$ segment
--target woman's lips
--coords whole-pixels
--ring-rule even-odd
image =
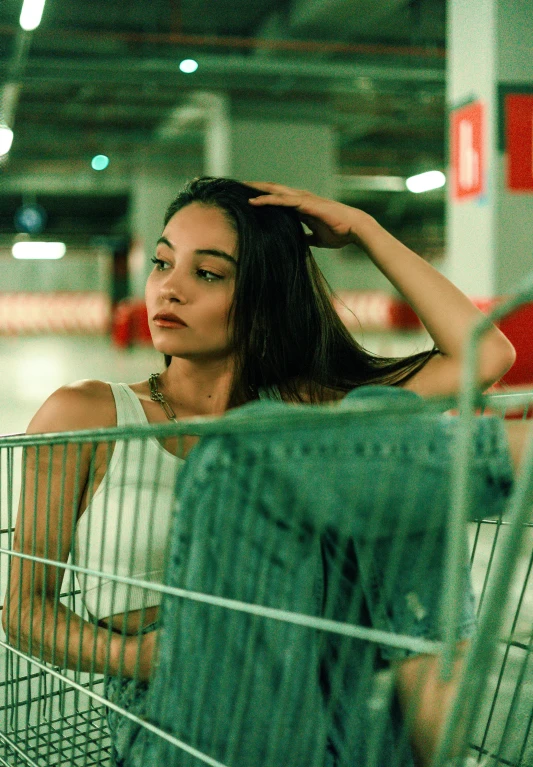
[[[178,329],[187,327],[186,323],[178,317],[174,315],[161,313],[154,316],[153,319],[154,324],[159,327],[168,328]]]

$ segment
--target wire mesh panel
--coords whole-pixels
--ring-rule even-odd
[[[444,643],[439,609],[447,581],[446,558],[456,420],[410,396],[394,402],[373,397],[347,401],[340,409],[252,405],[216,421],[32,437],[9,437],[0,442],[2,482],[1,591],[11,583],[3,614],[10,641],[1,640],[4,677],[0,683],[0,764],[108,764],[123,758],[125,764],[330,765],[410,765],[412,742],[421,749],[434,747],[416,739],[425,732],[420,711],[436,733],[443,717],[427,681],[439,679],[437,659]],[[507,619],[488,691],[468,735],[475,755],[494,754],[496,764],[531,765],[531,622],[528,630],[530,561],[522,558],[511,590],[512,616]],[[501,459],[502,420],[480,418],[471,462],[472,496],[471,550],[478,601],[483,606],[507,523],[501,515],[509,486],[508,459]],[[455,645],[474,631],[466,548],[454,611]],[[204,437],[184,465],[162,443],[188,433]],[[149,686],[146,657],[157,640],[159,661]],[[510,552],[518,560],[520,540],[530,534],[526,523]],[[12,537],[20,485],[21,499],[17,540]]]
[[[524,523],[522,550],[504,608],[505,616],[495,659],[487,681],[487,685],[477,723],[471,738],[472,751],[481,760],[487,759],[489,764],[504,764],[529,767],[533,762],[533,595],[532,577],[533,553],[533,512]],[[478,605],[478,613],[482,610],[491,581],[494,563],[505,544],[510,522],[505,514],[490,519],[480,515],[469,529],[472,574]],[[497,413],[512,425],[517,421],[530,419],[532,415],[533,392],[523,392],[511,394],[498,394],[486,398],[487,412]]]
[[[80,591],[73,572],[49,568],[44,573],[44,579],[55,580],[56,603],[52,608],[52,618],[43,616],[39,623],[37,612],[44,603],[44,589],[39,588],[39,559],[43,557],[61,562],[65,559],[51,541],[67,518],[63,505],[65,488],[75,472],[67,468],[65,459],[68,443],[47,444],[46,440],[33,446],[31,438],[20,444],[16,438],[10,438],[11,443],[0,448],[1,514],[1,585],[4,598],[13,564],[21,561],[5,554],[14,550],[25,551],[26,572],[29,577],[31,598],[22,599],[22,579],[18,577],[13,602],[7,598],[3,618],[10,612],[11,604],[15,604],[9,621],[21,626],[30,624],[30,636],[24,638],[21,631],[6,644],[3,630],[0,654],[0,759],[6,764],[88,764],[103,764],[109,751],[109,736],[103,724],[104,709],[84,692],[89,689],[102,690],[102,681],[62,663],[53,663],[45,649],[45,634],[61,606],[70,614],[85,614],[79,596]],[[14,543],[14,529],[20,497],[21,502],[19,521],[29,523],[19,535],[18,545]],[[44,539],[37,532],[39,522],[37,513],[44,518],[46,529]],[[44,474],[33,471],[40,451]],[[59,494],[54,492],[53,468],[59,481]],[[30,541],[23,542],[28,530],[32,533]],[[30,607],[30,620],[25,620],[25,611]],[[52,512],[53,503],[57,506],[58,514]],[[34,654],[30,661],[30,646]],[[42,592],[41,604],[37,603]]]

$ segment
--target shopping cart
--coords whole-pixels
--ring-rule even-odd
[[[523,520],[522,552],[518,559],[515,573],[504,602],[502,626],[492,667],[487,678],[487,683],[477,721],[470,740],[473,751],[482,762],[485,756],[489,765],[505,764],[520,767],[529,767],[533,762],[533,669],[532,664],[533,642],[533,514]],[[478,605],[478,615],[482,612],[495,571],[495,561],[505,562],[505,556],[501,557],[509,532],[509,518],[504,515],[492,519],[480,518],[474,521],[469,528],[470,558]],[[487,398],[487,408],[507,419],[531,419],[533,399],[531,391],[496,395]]]
[[[103,675],[93,667],[82,671],[46,660],[35,638],[32,656],[21,642],[1,640],[4,672],[0,685],[0,765],[108,765],[112,748],[106,722],[109,711],[136,727],[149,764],[258,765],[238,758],[248,733],[258,730],[250,749],[266,734],[264,767],[276,766],[276,747],[284,741],[286,764],[296,764],[309,745],[311,759],[306,764],[323,764],[323,746],[339,710],[330,702],[336,700],[356,642],[364,674],[354,692],[353,707],[365,712],[366,766],[385,767],[380,761],[394,689],[394,666],[386,661],[412,652],[442,655],[444,676],[450,669],[458,636],[464,582],[462,564],[466,535],[470,536],[471,561],[481,618],[467,662],[468,669],[434,764],[445,765],[450,744],[465,731],[473,761],[529,767],[533,764],[532,628],[530,508],[533,455],[527,455],[506,514],[488,518],[471,507],[472,476],[464,468],[475,428],[474,411],[482,406],[502,415],[522,405],[527,414],[533,394],[497,395],[473,401],[467,379],[457,435],[456,459],[449,482],[435,484],[445,495],[433,498],[438,518],[419,513],[420,488],[431,479],[423,465],[401,480],[378,468],[381,454],[360,454],[361,461],[372,460],[377,491],[361,522],[332,524],[331,516],[309,518],[304,508],[294,508],[294,519],[278,519],[261,502],[242,509],[237,499],[208,503],[203,529],[181,529],[179,540],[192,554],[179,585],[90,570],[72,556],[63,564],[44,545],[45,556],[15,551],[13,536],[19,490],[31,461],[46,464],[39,496],[46,512],[52,501],[53,468],[70,466],[68,456],[86,450],[110,454],[116,442],[143,447],[146,441],[192,434],[208,446],[222,439],[279,430],[295,435],[306,430],[327,431],[341,422],[353,429],[384,419],[388,424],[417,424],[422,406],[417,400],[383,404],[373,399],[349,403],[340,411],[319,407],[260,413],[252,408],[233,418],[53,435],[3,437],[0,444],[2,596],[14,558],[24,559],[30,569],[43,565],[65,571],[58,597],[73,612],[88,618],[80,598],[79,582],[87,575],[105,577],[127,586],[162,593],[168,619],[178,604],[186,621],[203,631],[199,665],[184,670],[179,682],[192,696],[184,699],[185,737],[168,723],[163,700],[152,700],[146,716],[107,700]],[[442,549],[443,524],[446,528],[446,587],[441,609],[446,628],[443,639],[424,639],[396,632],[387,600],[398,579],[408,542],[416,537],[420,578]],[[318,572],[316,556],[331,558],[329,593],[339,597],[347,582],[353,587],[348,600],[305,613],[291,608],[293,595],[311,587],[300,568],[302,559],[290,560],[293,550],[305,555],[307,572]],[[349,573],[355,561],[375,562],[379,546],[383,564],[376,600],[371,598],[373,582],[361,583]],[[198,564],[206,551],[213,553],[213,530],[221,531],[218,570],[211,571],[210,588],[197,589]],[[215,670],[223,690],[233,690],[231,717],[213,693],[211,671]],[[422,405],[425,418],[435,425],[452,401]],[[247,498],[257,493],[266,476],[256,464],[248,477]],[[278,692],[260,716],[264,695],[254,696],[257,683],[270,692],[275,669]],[[331,661],[324,691],[308,671]],[[394,483],[405,501],[392,511],[383,501]],[[397,738],[398,750],[391,764],[401,764],[407,748],[407,728]],[[349,744],[361,731],[348,716],[342,734]],[[239,589],[228,590],[228,573],[246,571],[246,579],[236,579]],[[323,487],[328,490],[328,454],[323,455]],[[242,650],[237,670],[234,655],[223,656],[230,641],[232,651]],[[424,609],[413,594],[411,611],[423,617]],[[214,751],[199,748],[208,729]],[[355,552],[347,549],[354,532],[360,535]],[[190,503],[179,488],[180,512]],[[149,510],[134,502],[135,516]],[[228,509],[240,510],[240,515],[227,519]],[[290,728],[282,717],[288,711],[293,718]],[[259,551],[249,572],[252,550]],[[320,708],[321,718],[306,722]],[[209,489],[209,476],[202,477],[203,487]],[[258,681],[258,669],[269,673]],[[63,471],[58,493],[67,479]],[[284,485],[276,502],[283,502]],[[160,761],[148,760],[156,752]]]

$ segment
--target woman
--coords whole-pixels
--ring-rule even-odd
[[[370,215],[348,206],[276,184],[259,183],[248,186],[228,179],[194,180],[169,207],[146,288],[148,318],[155,348],[165,355],[166,370],[148,380],[128,386],[85,380],[59,389],[44,404],[29,424],[28,433],[57,432],[215,415],[262,396],[278,396],[289,402],[335,402],[361,384],[391,384],[427,397],[455,393],[459,386],[464,340],[480,312],[445,277],[386,232]],[[148,680],[155,646],[158,595],[141,604],[133,591],[112,584],[82,583],[82,595],[93,621],[83,620],[58,603],[60,572],[57,568],[23,565],[14,557],[10,581],[10,597],[2,614],[11,642],[54,663],[83,670]],[[28,451],[24,499],[38,498],[35,514],[22,503],[15,538],[15,547],[35,555],[66,561],[75,536],[78,561],[90,567],[106,562],[107,550],[113,549],[117,566],[137,540],[121,543],[111,520],[106,528],[99,517],[98,490],[106,486],[108,501],[121,491],[120,467],[129,464],[104,446],[49,458]],[[350,336],[334,312],[325,283],[308,246],[335,248],[357,243],[416,311],[436,344],[434,350],[403,359],[383,359],[365,352]],[[483,390],[496,381],[514,364],[514,348],[495,326],[486,336],[480,350],[478,381]],[[153,563],[143,576],[157,578],[164,552],[171,503],[160,502]],[[189,437],[176,457],[177,443],[166,445],[161,473],[168,478],[167,501],[171,498],[174,472],[194,444]],[[442,702],[454,687],[440,683],[433,668],[422,692],[426,710],[443,710]],[[408,707],[420,663],[432,664],[431,659],[411,658],[401,666],[398,677],[401,696]],[[427,726],[420,726],[419,752],[427,755],[432,749]],[[40,489],[51,476],[53,502],[49,504]],[[59,478],[71,461],[76,467],[62,486]],[[517,457],[521,451],[522,432],[513,434]],[[129,461],[136,479],[140,469],[131,456]],[[64,513],[58,521],[59,497]],[[138,632],[144,632],[139,653]],[[304,235],[303,222],[312,234]],[[154,476],[147,473],[147,488]]]

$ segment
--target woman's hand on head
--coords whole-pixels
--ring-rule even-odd
[[[299,213],[302,223],[306,225],[312,233],[307,236],[309,244],[317,247],[328,248],[340,248],[351,243],[358,243],[357,231],[359,219],[366,217],[370,218],[362,211],[341,203],[315,195],[308,191],[295,189],[275,183],[257,182],[258,183],[247,182],[247,185],[265,193],[259,196],[250,199],[250,203],[255,207],[270,205],[294,208]]]

